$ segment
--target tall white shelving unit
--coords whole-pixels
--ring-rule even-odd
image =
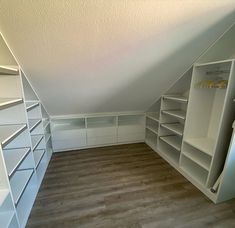
[[[0,219],[2,228],[16,228],[25,227],[31,210],[51,156],[52,152],[50,134],[49,117],[18,64],[5,43],[2,37],[0,37],[0,91]]]
[[[234,101],[235,93],[235,84],[234,59],[214,62],[195,64],[193,68],[186,72],[179,81],[156,102],[147,114],[146,125],[146,143],[181,173],[205,194],[215,203],[220,202],[230,198],[225,196],[235,197],[235,193],[232,188],[224,186],[213,193],[211,189],[219,178],[224,166],[225,161],[231,136],[231,128],[235,113],[235,105]],[[221,194],[220,189],[226,189],[226,194]]]

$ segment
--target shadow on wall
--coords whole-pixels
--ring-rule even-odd
[[[115,65],[106,65],[105,74],[109,73],[113,75],[114,71],[120,74],[124,74],[132,68],[133,77],[128,76],[129,81],[126,81],[117,87],[114,80],[114,87],[111,94],[103,94],[102,103],[96,103],[92,107],[91,111],[88,106],[87,112],[102,112],[135,110],[140,112],[139,107],[144,108],[141,110],[146,110],[173,84],[177,81],[180,77],[195,61],[218,37],[214,34],[221,34],[234,21],[235,17],[234,12],[210,27],[206,30],[202,31],[195,37],[191,37],[187,43],[178,41],[187,34],[182,34],[181,31],[193,31],[195,27],[191,25],[197,26],[197,18],[187,21],[183,24],[179,25],[173,30],[161,37],[155,37],[143,42],[132,50],[132,54],[121,58],[122,59],[116,59]],[[200,16],[205,20],[208,20],[208,14]],[[210,16],[217,13],[215,11],[209,14]],[[163,44],[159,47],[154,43]],[[168,45],[163,51],[162,47]],[[144,71],[141,66],[145,65]],[[110,89],[112,89],[112,85],[110,85]],[[152,58],[157,55],[157,58]],[[174,43],[176,39],[178,42]]]

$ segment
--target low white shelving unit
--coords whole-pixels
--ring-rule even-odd
[[[127,112],[129,113],[108,113],[88,115],[70,117],[66,116],[52,117],[51,119],[52,133],[52,138],[53,150],[56,152],[68,150],[72,150],[86,148],[104,146],[120,144],[126,143],[143,142],[145,135],[145,113]]]

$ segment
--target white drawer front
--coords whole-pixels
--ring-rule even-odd
[[[80,138],[75,140],[71,139],[63,140],[56,140],[52,141],[54,151],[55,150],[72,149],[74,149],[84,147],[86,146],[86,137],[82,137],[84,138]]]
[[[103,128],[95,128],[87,129],[87,137],[93,137],[108,136],[112,136],[116,135],[116,127],[105,127]]]
[[[144,133],[138,133],[134,134],[128,134],[118,135],[118,143],[123,142],[131,142],[140,141],[144,141],[145,135]]]
[[[130,134],[143,133],[144,133],[145,130],[144,125],[134,125],[132,126],[119,126],[118,129],[118,135]]]
[[[75,129],[73,130],[68,130],[58,131],[52,132],[52,136],[53,140],[67,140],[71,139],[74,140],[85,137],[86,139],[86,131],[85,129],[81,129],[77,130]]]
[[[87,143],[89,146],[102,145],[109,144],[113,144],[117,142],[116,136],[107,136],[103,137],[88,137],[87,139]]]

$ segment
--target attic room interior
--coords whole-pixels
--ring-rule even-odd
[[[54,0],[48,1],[0,0],[0,228],[140,228],[235,227],[235,44],[235,0]]]

